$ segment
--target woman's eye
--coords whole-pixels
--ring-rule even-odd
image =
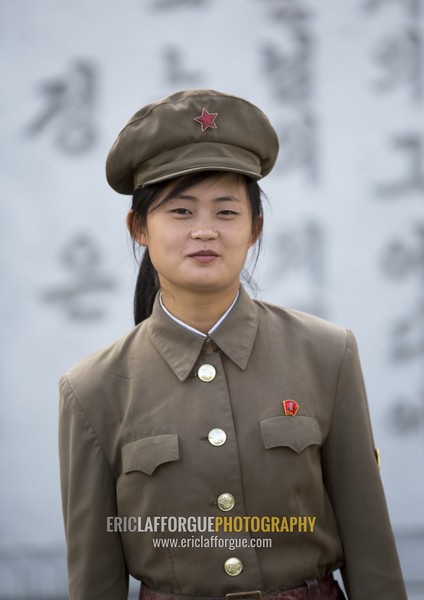
[[[182,215],[186,215],[190,214],[190,211],[188,209],[184,208],[176,208],[169,211],[175,214]]]
[[[238,213],[234,211],[227,209],[229,210],[223,210],[218,213],[218,214],[226,216],[230,216],[235,215]]]

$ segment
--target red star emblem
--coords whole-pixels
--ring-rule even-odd
[[[216,124],[215,120],[219,113],[210,113],[204,108],[202,108],[202,114],[194,119],[196,122],[200,123],[202,128],[201,131],[204,132],[208,128],[218,129]]]

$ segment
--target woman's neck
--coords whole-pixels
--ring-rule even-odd
[[[188,325],[206,334],[229,308],[233,302],[239,289],[239,282],[236,287],[213,294],[209,293],[197,293],[181,291],[176,294],[165,288],[161,288],[162,296],[162,301],[166,309],[174,316]]]

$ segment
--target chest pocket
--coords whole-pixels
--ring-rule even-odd
[[[123,472],[128,473],[132,471],[141,471],[149,475],[151,475],[159,465],[169,462],[179,460],[178,435],[173,435],[161,435],[139,439],[126,445],[122,449],[122,454]]]
[[[260,423],[263,441],[265,449],[269,449],[282,446],[288,447],[298,453],[302,452],[307,447],[313,445],[321,445],[322,439],[321,433],[318,422],[315,418],[304,416],[275,416],[262,420]]]

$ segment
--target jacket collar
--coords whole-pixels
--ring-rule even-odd
[[[148,330],[151,341],[163,358],[181,381],[185,381],[193,370],[203,346],[205,338],[180,325],[169,317],[161,308],[158,294],[155,300],[151,316],[148,320]],[[242,286],[235,306],[215,331],[209,336],[215,343],[240,369],[244,370],[247,366],[256,336],[258,325],[258,308]]]

